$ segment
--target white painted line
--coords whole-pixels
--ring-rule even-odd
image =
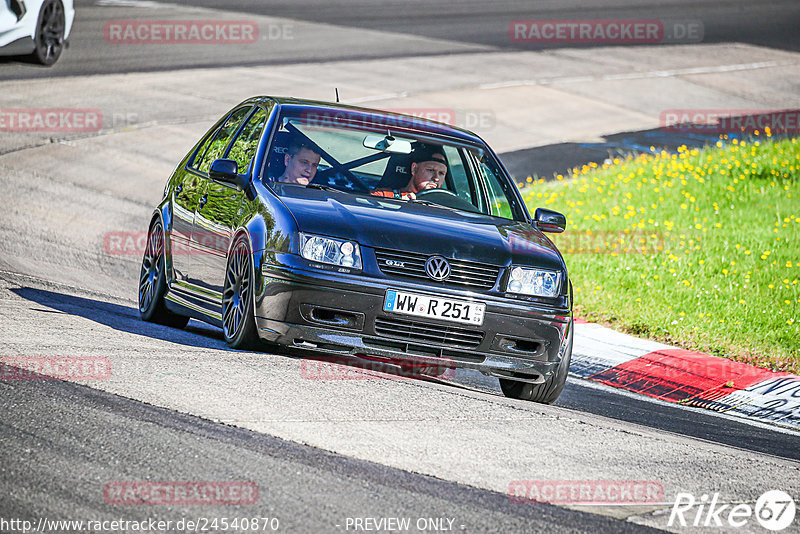
[[[352,104],[359,104],[363,103],[370,102],[400,98],[404,98],[408,96],[408,92],[402,92],[398,93],[390,93],[360,97],[349,99],[343,99],[341,103]]]
[[[175,4],[163,3],[150,0],[97,0],[95,4],[96,6],[105,7],[123,7],[146,8],[165,8],[169,7],[173,8],[181,6]]]
[[[707,74],[753,70],[798,64],[800,62],[796,61],[772,61],[690,68],[609,74],[598,76],[575,76],[522,80],[518,80],[478,85],[479,89],[486,90],[519,86],[540,86],[557,84],[586,83],[597,81],[628,80],[639,79],[673,77],[690,75]]]

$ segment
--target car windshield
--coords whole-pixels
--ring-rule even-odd
[[[427,135],[395,134],[385,125],[359,123],[343,125],[330,120],[300,116],[282,116],[272,140],[264,176],[277,194],[296,194],[298,187],[329,189],[356,195],[376,195],[402,202],[414,202],[432,204],[451,209],[520,221],[527,219],[512,189],[516,186],[503,173],[490,155],[476,147],[456,144]]]

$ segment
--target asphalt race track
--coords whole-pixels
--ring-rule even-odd
[[[194,0],[170,2],[150,2],[146,0],[75,0],[78,11],[72,47],[53,69],[40,69],[36,73],[25,67],[5,68],[2,76],[27,78],[159,70],[195,67],[235,66],[402,57],[413,55],[455,54],[494,49],[527,50],[557,48],[553,45],[534,45],[509,41],[509,21],[520,19],[658,19],[672,21],[702,21],[704,43],[736,42],[795,51],[799,49],[797,29],[800,24],[800,5],[792,0],[747,1],[681,0],[664,3],[651,1],[617,2],[606,0],[536,3],[517,0],[437,2],[414,0],[396,4],[373,1],[347,0],[333,3],[316,0],[306,2],[263,0]],[[165,20],[182,17],[197,18],[193,7],[226,10],[218,16],[233,20],[252,20],[253,15],[270,18],[273,26],[262,27],[260,47],[241,47],[233,53],[227,48],[209,47],[201,55],[182,49],[167,54],[126,50],[119,46],[107,46],[102,29],[106,21],[134,18],[145,8],[154,19]],[[326,27],[348,28],[347,37],[337,36],[335,46],[325,39]],[[290,25],[291,46],[285,46],[283,25]],[[368,38],[375,33],[388,37],[376,42]],[[306,40],[304,31],[307,27],[313,31]],[[587,48],[591,45],[572,45],[577,48]],[[321,41],[329,46],[316,46]]]
[[[5,452],[18,458],[4,468],[4,480],[11,482],[0,510],[3,517],[18,516],[22,509],[53,519],[60,517],[105,517],[109,512],[98,497],[106,480],[230,480],[244,479],[257,483],[261,499],[257,507],[204,507],[201,512],[179,507],[162,507],[156,515],[161,520],[180,521],[183,517],[277,517],[281,531],[306,531],[327,532],[346,525],[347,517],[406,517],[447,519],[452,529],[483,532],[541,531],[556,532],[592,532],[602,528],[626,533],[645,530],[637,526],[544,504],[518,505],[511,503],[505,494],[483,490],[332,453],[159,408],[66,382],[25,381],[1,388]],[[152,511],[140,506],[124,514],[127,520],[140,521],[153,517]],[[52,488],[51,499],[41,501],[37,488]],[[31,449],[34,435],[38,446]]]
[[[391,366],[365,373],[356,361],[337,362],[353,370],[344,381],[313,375],[332,362],[298,353],[241,352],[228,349],[217,329],[192,320],[184,331],[141,322],[135,305],[141,250],[114,247],[109,235],[141,235],[174,164],[221,113],[253,94],[283,94],[330,100],[337,86],[345,102],[398,110],[445,110],[486,139],[518,175],[564,172],[574,165],[658,140],[663,146],[706,141],[663,137],[658,131],[660,111],[673,108],[800,109],[800,3],[789,1],[612,2],[411,2],[400,4],[372,1],[326,2],[79,0],[71,46],[53,68],[45,69],[14,59],[0,58],[0,109],[72,108],[97,110],[102,122],[93,132],[0,130],[0,321],[1,356],[75,356],[107,360],[112,371],[102,381],[0,380],[0,532],[22,531],[2,520],[147,520],[192,521],[242,517],[277,518],[280,532],[635,532],[662,529],[675,532],[716,532],[720,529],[668,524],[672,505],[680,492],[751,506],[769,489],[800,497],[800,433],[661,402],[572,378],[553,407],[503,398],[496,380],[462,370],[439,380],[408,379]],[[511,19],[639,18],[702,22],[705,37],[699,42],[636,46],[569,45],[534,47],[508,39]],[[259,24],[261,40],[253,45],[126,45],[109,43],[102,30],[110,20],[249,20]],[[255,504],[167,504],[143,506],[113,504],[103,490],[119,481],[227,481],[253,483],[259,492]],[[657,502],[583,506],[519,502],[508,495],[517,481],[646,481],[664,489]],[[44,532],[126,531],[53,525]],[[753,517],[743,528],[725,527],[729,532],[766,532]],[[409,518],[409,529],[389,528],[389,518]],[[800,532],[799,519],[782,532]]]

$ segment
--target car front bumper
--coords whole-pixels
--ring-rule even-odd
[[[380,358],[419,365],[475,369],[492,376],[532,383],[543,383],[558,369],[572,323],[570,309],[549,309],[525,301],[449,288],[434,287],[399,279],[378,279],[263,264],[259,273],[255,309],[255,316],[259,337],[265,341],[328,354],[345,354]],[[388,288],[455,299],[480,301],[486,304],[483,324],[479,327],[435,319],[421,318],[383,311],[384,299]]]

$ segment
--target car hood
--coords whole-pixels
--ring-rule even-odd
[[[554,245],[540,231],[529,224],[436,206],[326,190],[286,187],[280,198],[292,213],[301,232],[353,240],[363,246],[441,255],[445,257],[502,266],[513,264],[535,266],[563,271],[563,260]]]

